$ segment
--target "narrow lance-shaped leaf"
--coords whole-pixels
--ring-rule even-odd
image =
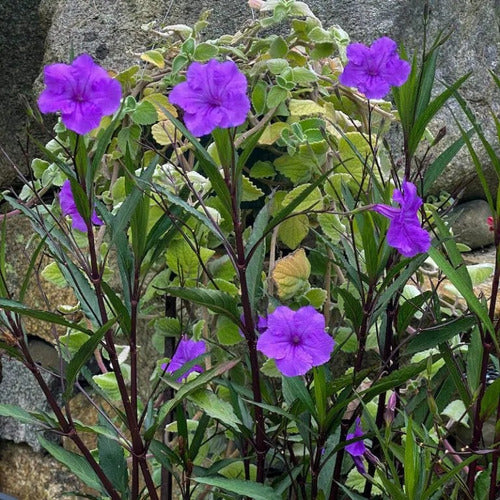
[[[77,454],[64,449],[60,446],[49,441],[39,435],[38,439],[41,445],[57,460],[65,466],[88,486],[104,494],[105,490],[100,481],[97,475],[85,458]]]
[[[240,324],[240,316],[238,308],[238,302],[230,295],[219,290],[204,289],[198,288],[168,287],[164,289],[165,293],[206,307],[213,312],[225,315],[235,323]]]
[[[44,321],[48,323],[60,325],[86,333],[90,335],[92,332],[84,327],[76,323],[68,321],[61,316],[52,312],[33,309],[25,305],[13,300],[0,298],[0,309],[4,309],[21,315],[30,317]]]
[[[282,497],[275,492],[270,486],[255,482],[236,479],[230,479],[222,477],[197,477],[193,478],[196,482],[220,488],[225,491],[248,497],[255,500],[280,500]]]
[[[73,391],[73,386],[80,370],[90,358],[106,333],[118,319],[115,317],[110,320],[106,323],[94,333],[91,335],[90,339],[85,342],[75,354],[72,358],[66,370],[66,388],[63,395],[63,399],[66,401]]]

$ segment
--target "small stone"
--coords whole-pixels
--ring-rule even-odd
[[[469,246],[472,250],[494,244],[494,236],[487,223],[487,219],[491,214],[488,203],[483,200],[473,200],[459,205],[452,211],[452,220],[455,215],[457,217],[452,223],[453,234],[455,235],[457,242],[462,243]]]

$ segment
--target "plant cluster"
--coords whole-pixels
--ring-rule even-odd
[[[150,26],[162,43],[141,55],[141,63],[112,76],[84,53],[68,64],[56,63],[44,68],[45,89],[37,101],[41,113],[59,113],[60,118],[18,197],[3,193],[14,211],[30,219],[36,235],[30,241],[32,258],[20,290],[7,286],[5,236],[0,245],[0,348],[31,370],[53,411],[37,413],[1,404],[0,412],[72,440],[78,453],[59,446],[40,435],[41,444],[85,483],[87,498],[194,498],[319,499],[390,497],[397,499],[497,498],[500,428],[487,438],[483,429],[490,416],[498,421],[500,381],[487,378],[500,355],[495,307],[500,270],[495,266],[490,302],[475,294],[474,285],[490,276],[491,268],[467,266],[446,221],[446,202],[424,203],[433,183],[461,147],[467,145],[483,181],[481,166],[469,138],[476,133],[500,174],[500,161],[458,91],[468,74],[433,98],[434,70],[443,35],[409,61],[386,36],[367,46],[354,42],[337,26],[325,28],[305,3],[293,0],[254,2],[260,16],[236,33],[207,41],[200,35],[207,22],[206,15],[194,26]],[[460,101],[472,128],[438,154],[427,126],[438,110],[452,97]],[[61,360],[58,372],[38,365],[30,354],[24,321],[27,316],[54,325],[54,342]],[[71,289],[76,301],[72,305],[51,304],[43,310],[27,305],[31,276],[43,287],[46,282]],[[98,414],[98,424],[76,420],[69,403],[76,391],[85,395]],[[500,242],[498,209],[485,182],[497,247]],[[403,152],[390,148],[387,132],[400,123]],[[143,374],[152,361],[143,355],[148,344],[157,351],[147,386]],[[60,382],[60,395],[50,391],[43,374],[46,369]],[[453,307],[441,293],[446,285],[464,307]],[[89,432],[97,437],[95,451],[81,436]],[[51,260],[39,273],[37,262],[41,252]],[[470,427],[472,436],[458,438],[458,427]],[[395,106],[385,98],[392,88]],[[98,372],[88,367],[95,358]]]

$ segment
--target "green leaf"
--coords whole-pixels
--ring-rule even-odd
[[[283,130],[290,130],[290,125],[285,122],[278,121],[270,124],[265,128],[258,142],[261,145],[271,145],[275,143],[281,136]],[[272,174],[274,174],[274,170],[271,165]],[[253,174],[250,175],[254,176]]]
[[[408,419],[406,433],[404,459],[404,478],[405,490],[409,500],[414,500],[415,496],[416,476],[418,476],[420,472],[418,465],[417,453],[412,426],[413,422],[411,415]]]
[[[287,99],[288,95],[288,91],[287,90],[277,86],[273,86],[270,90],[267,95],[267,100],[266,98],[268,108],[273,108],[278,106]]]
[[[47,311],[32,309],[16,301],[2,298],[0,298],[0,309],[5,309],[16,313],[22,316],[26,316],[41,320],[48,323],[56,324],[80,331],[91,335],[92,332],[79,324],[68,321],[61,316]]]
[[[314,115],[319,114],[324,115],[326,112],[325,108],[324,108],[313,100],[303,99],[290,99],[289,104],[289,110],[291,115],[300,117]]]
[[[274,58],[266,61],[266,64],[270,72],[274,74],[274,75],[278,75],[284,72],[289,66],[289,64],[287,60],[282,58]],[[275,107],[273,106],[268,106],[271,107]]]
[[[69,451],[47,440],[40,435],[39,434],[38,439],[41,445],[57,460],[64,465],[81,480],[88,486],[93,489],[105,494],[106,492],[98,477],[84,457],[75,453]]]
[[[166,287],[165,293],[206,307],[213,312],[224,315],[230,319],[236,324],[240,323],[240,315],[238,307],[238,302],[230,295],[220,291],[207,289],[198,288]]]
[[[193,477],[194,480],[199,483],[217,487],[225,491],[248,497],[254,500],[281,500],[281,495],[278,495],[274,489],[267,485],[250,481],[235,479],[229,479],[222,477]]]
[[[168,251],[166,255],[167,266],[174,272],[184,278],[196,278],[201,274],[202,268],[201,264],[206,265],[209,259],[214,255],[215,251],[207,248],[201,247],[195,248],[193,243],[189,244],[185,239],[175,239],[170,243]]]
[[[186,383],[179,384],[175,384],[178,388],[174,397],[168,400],[159,410],[157,423],[149,428],[145,436],[146,439],[151,438],[158,427],[172,410],[186,398],[191,394],[204,387],[213,379],[230,370],[240,362],[239,358],[223,362],[213,368],[202,373],[192,380]]]
[[[338,146],[338,160],[334,160],[338,167],[334,170],[336,174],[343,173],[347,173],[355,180],[358,185],[362,182],[365,172],[366,166],[371,164],[372,152],[368,139],[368,137],[358,132],[347,132],[339,139]]]
[[[413,156],[424,134],[426,128],[430,121],[446,102],[470,76],[472,73],[467,73],[450,86],[429,103],[417,118],[412,128],[408,143],[409,154]]]
[[[263,81],[258,81],[253,88],[251,96],[252,105],[257,115],[260,115],[264,114],[266,107],[266,102],[267,84]]]
[[[121,401],[121,395],[115,373],[113,372],[108,372],[103,374],[95,375],[91,378],[95,383],[104,393],[107,397],[114,401]]]
[[[482,400],[481,399],[481,404],[480,417],[485,420],[495,413],[498,407],[500,399],[500,377],[487,387]]]
[[[128,469],[123,448],[115,439],[111,439],[103,434],[98,434],[98,444],[99,464],[108,478],[111,482],[116,490],[121,493],[122,497],[126,498],[128,495]],[[99,421],[100,425],[112,431],[112,427],[109,423],[103,416],[99,414]]]
[[[475,393],[480,384],[481,363],[483,352],[483,346],[480,333],[477,324],[471,332],[469,345],[467,351],[467,381],[471,394]]]
[[[58,287],[63,288],[67,286],[68,284],[57,263],[58,262],[51,262],[41,271],[41,275],[44,279]]]
[[[317,215],[317,219],[320,226],[323,232],[328,238],[332,243],[338,243],[340,240],[342,235],[346,233],[346,228],[342,222],[337,214],[327,213],[322,213]]]
[[[304,379],[301,377],[287,377],[283,376],[282,381],[283,395],[290,407],[295,400],[299,400],[310,413],[314,417],[316,418],[317,412],[314,402],[310,394],[305,385]]]
[[[206,42],[202,42],[197,45],[194,51],[193,58],[195,61],[199,61],[204,62],[216,57],[218,55],[219,49],[217,46]]]
[[[222,345],[229,346],[237,344],[241,342],[242,338],[239,327],[233,322],[223,315],[218,318],[216,329],[218,342]]]
[[[124,155],[129,154],[131,158],[135,158],[135,157],[139,151],[139,144],[141,133],[141,128],[138,124],[133,124],[128,127],[123,127],[118,134],[117,139],[119,148]]]
[[[155,123],[158,119],[158,115],[155,106],[151,103],[145,100],[143,100],[137,105],[135,109],[131,114],[131,118],[134,123],[140,125],[151,125]]]
[[[269,218],[270,207],[268,202],[260,211],[257,216],[253,225],[252,232],[249,238],[245,249],[247,264],[247,268],[246,275],[249,299],[253,308],[261,290],[263,281],[262,276],[266,247],[266,242],[264,237],[264,232],[268,222]]]
[[[288,45],[284,38],[280,36],[275,36],[269,48],[269,52],[272,58],[281,58],[285,57],[288,51]]]
[[[468,417],[467,410],[463,401],[458,399],[449,403],[441,412],[441,414],[446,416],[451,419],[464,425],[467,426]]]
[[[73,391],[73,386],[78,374],[82,368],[87,362],[93,354],[95,350],[100,343],[103,337],[117,320],[116,316],[110,320],[101,327],[94,333],[90,337],[80,348],[72,358],[66,369],[65,377],[66,379],[66,388],[63,395],[63,399],[67,401]]]
[[[412,354],[424,351],[434,347],[449,340],[454,336],[466,331],[473,326],[477,324],[477,319],[473,316],[464,316],[445,323],[436,325],[422,330],[409,341],[406,351],[407,354]]]
[[[182,122],[176,119],[168,110],[164,109],[162,110],[175,125],[178,130],[189,140],[191,145],[194,149],[195,155],[199,163],[199,167],[203,169],[205,173],[208,177],[214,190],[217,195],[222,206],[223,211],[222,216],[227,220],[231,220],[231,197],[227,186],[220,172],[218,166],[199,142],[187,129]]]
[[[156,50],[150,50],[140,55],[141,60],[148,62],[161,69],[163,69],[165,65],[164,57],[163,57],[162,53]]]
[[[361,301],[345,288],[337,287],[336,293],[342,298],[343,302],[343,307],[346,316],[351,322],[355,331],[359,330],[361,323],[363,319],[363,312],[362,308]]]
[[[470,284],[470,277],[468,282],[463,278],[460,272],[452,266],[448,260],[435,248],[431,247],[428,252],[429,255],[437,265],[462,295],[470,308],[479,318],[484,326],[493,336],[494,341],[496,342],[495,337],[494,327],[488,315],[488,312],[485,305],[483,305],[475,295]]]
[[[436,158],[425,171],[422,192],[425,198],[435,181],[441,174],[446,167],[456,155],[465,143],[464,137],[460,137]],[[465,134],[470,138],[473,133],[473,129],[471,129]]]
[[[272,272],[272,277],[277,285],[279,297],[283,300],[287,300],[304,292],[309,288],[309,278],[311,270],[311,266],[303,248],[296,251],[277,261]]]
[[[262,197],[264,193],[261,189],[254,185],[252,181],[245,176],[241,176],[242,184],[242,194],[241,201],[246,202],[251,201],[255,201]]]
[[[230,426],[234,429],[238,430],[238,426],[243,424],[241,422],[234,412],[232,406],[228,402],[224,401],[211,391],[203,389],[190,394],[189,399],[191,401],[200,408],[207,414],[220,422],[224,425]]]
[[[323,203],[323,197],[319,188],[317,186],[311,190],[311,184],[303,184],[296,187],[286,194],[282,201],[282,206],[285,207],[291,204],[295,199],[300,199],[300,203],[296,204],[293,210],[292,213],[306,212],[308,210],[322,210],[324,206]],[[301,195],[307,190],[307,194],[305,197]]]
[[[273,163],[277,171],[291,180],[295,184],[306,182],[309,180],[312,174],[323,162],[324,155],[317,155],[313,152],[309,150],[305,150],[297,153],[292,156],[288,154],[284,154],[275,159]]]
[[[287,219],[280,224],[278,232],[279,239],[289,248],[294,251],[297,248],[307,235],[309,231],[309,220],[307,215],[302,214],[300,215],[296,215]]]
[[[326,299],[327,294],[326,290],[319,288],[312,288],[305,292],[304,296],[314,308],[319,309],[322,307]]]
[[[397,315],[397,331],[402,334],[406,329],[415,315],[420,309],[425,302],[430,299],[432,293],[429,291],[407,299],[399,308]]]
[[[19,407],[13,405],[7,404],[0,404],[0,416],[6,417],[10,417],[14,419],[19,422],[27,424],[34,425],[38,427],[42,425],[42,421],[30,413],[23,409]]]

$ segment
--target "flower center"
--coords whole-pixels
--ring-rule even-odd
[[[301,339],[299,335],[295,334],[294,334],[292,338],[292,343],[295,345],[297,345],[301,343]]]

